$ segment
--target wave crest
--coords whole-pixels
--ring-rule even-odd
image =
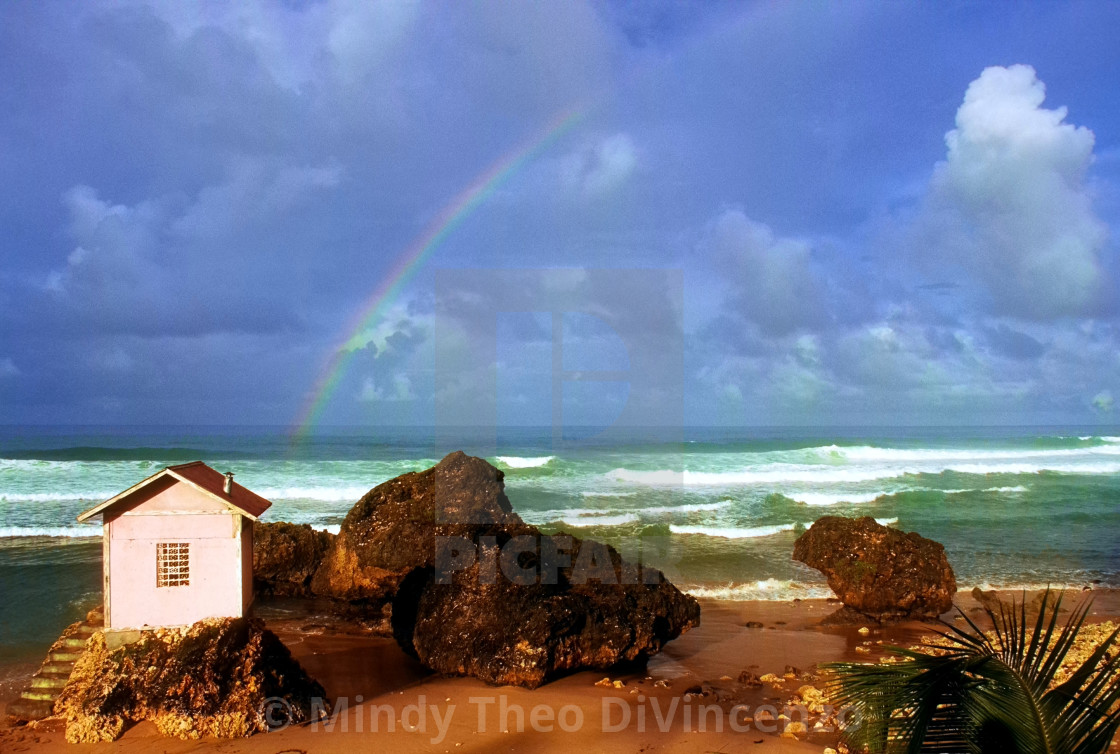
[[[98,537],[102,536],[103,531],[101,526],[46,527],[17,527],[0,527],[0,538],[35,537],[76,538]]]
[[[682,525],[670,524],[670,531],[675,534],[689,534],[728,539],[736,539],[765,537],[787,531],[792,531],[797,527],[796,523],[752,527],[731,527]]]
[[[539,468],[547,465],[557,457],[553,455],[548,456],[532,457],[506,456],[497,456],[495,460],[512,469]]]
[[[689,587],[683,590],[695,597],[724,601],[784,601],[796,598],[805,599],[824,599],[835,596],[826,585],[803,584],[789,580],[770,578],[750,583]]]
[[[569,526],[580,528],[620,526],[635,523],[639,520],[638,515],[631,513],[625,514],[597,516],[560,516],[557,520]]]

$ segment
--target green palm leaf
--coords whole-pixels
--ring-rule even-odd
[[[834,703],[847,708],[851,723],[844,733],[850,745],[878,754],[933,752],[1007,752],[1017,754],[1097,754],[1106,751],[1120,724],[1120,653],[1113,651],[1120,629],[1110,635],[1060,684],[1056,680],[1084,624],[1090,606],[1087,601],[1072,610],[1063,628],[1057,627],[1062,595],[1053,598],[1048,589],[1033,620],[1029,620],[1025,598],[1009,607],[1001,605],[998,613],[985,606],[993,630],[986,632],[964,613],[965,628],[943,623],[942,644],[937,654],[887,647],[901,659],[891,664],[834,663],[824,666],[835,674],[828,691]]]

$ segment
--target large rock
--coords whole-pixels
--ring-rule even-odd
[[[331,550],[311,583],[315,593],[341,599],[378,601],[392,596],[392,628],[402,646],[432,669],[445,674],[474,676],[491,683],[535,687],[557,672],[583,667],[606,668],[621,662],[639,660],[659,651],[665,643],[699,622],[699,606],[693,598],[680,592],[658,571],[626,563],[612,547],[565,536],[547,537],[514,513],[504,491],[503,473],[482,459],[452,453],[431,469],[394,478],[371,491],[349,513]]]
[[[351,601],[376,601],[393,597],[404,578],[415,569],[434,566],[436,538],[462,536],[476,541],[479,536],[536,532],[515,514],[504,492],[503,473],[482,459],[456,452],[449,455],[434,467],[421,472],[406,473],[377,486],[358,501],[345,517],[337,537],[311,582],[311,589],[316,595]]]
[[[405,581],[394,603],[393,622],[398,641],[429,667],[446,675],[472,675],[489,683],[537,687],[555,673],[584,667],[606,669],[618,664],[640,661],[658,652],[668,642],[699,622],[699,604],[667,581],[659,571],[626,563],[615,549],[601,543],[560,535],[551,537],[537,534],[521,542],[519,563],[503,568],[503,540],[480,547],[476,562],[450,574],[450,583],[439,583],[424,572],[422,578]],[[564,553],[571,565],[553,569],[542,567],[542,553]]]
[[[819,519],[794,544],[793,558],[820,571],[827,577],[829,586],[848,609],[859,614],[855,618],[865,617],[880,622],[914,618],[933,618],[949,610],[956,590],[955,577],[942,545],[917,534],[905,532],[878,524],[871,516],[854,519],[835,516],[826,516]]]
[[[268,523],[258,522],[254,524],[253,541],[253,563],[254,587],[257,594],[283,596],[311,596],[310,582],[335,538],[333,534],[316,530],[307,524],[300,525],[284,522]]]
[[[280,640],[257,619],[207,619],[184,629],[161,629],[143,632],[139,640],[110,651],[102,633],[94,633],[55,705],[55,712],[65,717],[67,740],[75,744],[117,740],[131,724],[150,719],[164,735],[194,740],[208,734],[227,738],[247,736],[277,726],[308,721],[316,711],[311,701],[319,700],[319,709],[326,711],[324,689],[306,674]]]

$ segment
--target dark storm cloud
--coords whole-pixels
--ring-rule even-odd
[[[324,414],[334,421],[432,422],[434,309],[469,316],[477,302],[433,300],[436,268],[568,268],[652,268],[684,269],[683,300],[618,287],[615,324],[647,344],[683,318],[688,419],[696,422],[879,420],[989,416],[1016,422],[1037,414],[1094,421],[1117,391],[1120,189],[1120,115],[1114,94],[1120,63],[1113,37],[1120,10],[1112,3],[1029,5],[1010,25],[1001,6],[736,4],[595,2],[452,4],[334,0],[306,3],[155,3],[133,1],[9,3],[0,8],[0,147],[0,407],[9,421],[288,422],[299,413],[341,343],[360,342]],[[450,222],[407,286],[353,331],[405,253],[474,187],[476,200]],[[534,396],[534,371],[512,356],[545,357],[552,332],[531,318],[505,331],[510,394]],[[572,336],[590,361],[609,361],[610,335],[572,321]],[[549,126],[568,114],[573,125],[548,139]],[[464,328],[464,347],[492,335]]]

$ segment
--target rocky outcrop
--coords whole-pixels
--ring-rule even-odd
[[[66,739],[74,744],[116,740],[131,724],[150,719],[163,734],[190,740],[207,735],[238,738],[287,724],[305,722],[316,712],[311,700],[318,699],[317,708],[326,711],[325,690],[304,672],[284,644],[257,619],[232,618],[205,620],[183,629],[161,629],[143,632],[139,640],[110,651],[102,633],[94,633],[55,705],[55,712],[65,717]]]
[[[402,475],[373,489],[350,511],[333,546],[311,583],[315,594],[354,601],[392,599],[392,626],[399,643],[428,667],[445,674],[474,676],[490,683],[535,687],[555,673],[582,667],[603,668],[655,654],[668,641],[699,622],[699,606],[693,598],[680,592],[658,571],[625,562],[616,550],[602,544],[564,536],[546,536],[516,516],[505,494],[503,472],[483,460],[457,452],[426,471]]]
[[[394,605],[394,624],[398,640],[427,666],[447,675],[471,675],[489,683],[537,687],[555,673],[584,667],[605,669],[621,663],[639,661],[660,651],[664,644],[699,622],[699,606],[692,597],[682,594],[655,569],[637,567],[624,561],[616,550],[601,543],[562,536],[538,535],[519,544],[517,566],[503,568],[502,560],[510,564],[508,541],[505,553],[499,544],[484,545],[472,566],[453,573],[447,585],[427,577],[414,585],[406,580]],[[552,571],[545,563],[556,552],[572,564]],[[401,605],[415,605],[415,612],[401,609]]]
[[[283,596],[311,596],[310,583],[332,543],[335,536],[327,532],[315,530],[308,524],[295,524],[284,522],[268,523],[258,522],[253,525],[253,562],[254,588],[257,594]]]
[[[311,589],[316,595],[351,601],[364,600],[377,601],[393,597],[404,578],[415,569],[434,566],[436,539],[460,536],[475,540],[480,536],[500,536],[535,532],[515,514],[504,492],[503,473],[483,460],[458,452],[449,455],[434,467],[421,472],[408,473],[384,482],[362,497],[349,512],[341,525],[339,534],[311,582]]]
[[[837,617],[849,616],[858,620],[868,619],[883,622],[912,618],[934,618],[950,609],[956,589],[955,577],[942,545],[919,535],[880,525],[871,516],[854,519],[826,515],[819,519],[794,544],[793,558],[820,571],[826,576],[829,585],[846,607]]]

